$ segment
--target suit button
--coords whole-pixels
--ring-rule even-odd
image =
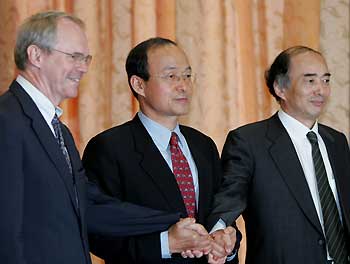
[[[319,239],[318,242],[319,245],[322,246],[326,243],[325,242],[323,239]]]

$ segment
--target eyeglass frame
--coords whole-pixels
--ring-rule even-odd
[[[70,58],[74,61],[74,63],[78,64],[82,64],[83,62],[87,65],[91,65],[90,64],[92,60],[92,55],[89,55],[91,54],[85,56],[84,54],[76,52],[74,53],[70,53],[66,52],[53,48],[49,49],[61,53],[71,57]]]
[[[193,73],[181,73],[183,74],[167,73],[169,74],[159,75],[150,75],[150,77],[154,77],[163,79],[164,80],[169,83],[179,83],[181,79],[182,80],[185,82],[187,82],[194,83],[195,79],[195,74]],[[175,78],[171,78],[172,74],[174,77]],[[190,77],[186,77],[189,75],[190,75]]]

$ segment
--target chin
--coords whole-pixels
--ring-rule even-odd
[[[185,111],[178,111],[175,113],[178,117],[179,116],[187,115],[189,111],[187,110]]]
[[[68,90],[67,97],[68,98],[76,98],[78,95],[78,89],[76,88],[73,90],[72,88],[69,92]]]

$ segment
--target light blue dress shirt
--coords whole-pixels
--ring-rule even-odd
[[[142,123],[166,162],[171,170],[173,171],[171,158],[171,154],[169,144],[172,132],[175,132],[178,136],[179,142],[179,146],[184,155],[188,161],[193,179],[194,186],[195,188],[196,204],[197,210],[198,208],[199,187],[198,180],[198,173],[197,168],[185,138],[181,132],[178,123],[173,131],[172,131],[156,122],[151,119],[144,114],[140,111],[138,115]],[[168,231],[165,231],[160,234],[161,244],[161,248],[162,258],[171,258],[168,241]]]

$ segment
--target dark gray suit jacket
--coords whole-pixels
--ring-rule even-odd
[[[229,224],[242,213],[246,224],[247,244],[246,263],[253,264],[262,263],[285,264],[293,264],[297,263],[312,264],[326,263],[326,252],[325,239],[302,168],[290,137],[276,114],[267,120],[247,125],[232,131],[228,135],[222,153],[222,160],[224,172],[224,182],[221,190],[215,199],[214,212],[210,221],[214,222],[221,217]],[[341,207],[343,214],[343,222],[347,238],[350,237],[349,229],[350,225],[350,158],[348,145],[344,135],[324,125],[319,125],[319,132],[325,143],[336,182]]]
[[[34,103],[30,97],[18,83],[14,81],[7,92],[0,96],[0,233],[0,259],[2,263],[11,264],[81,264],[90,263],[89,249],[87,241],[87,225],[90,232],[113,236],[119,236],[140,234],[163,230],[179,219],[179,215],[171,215],[161,212],[120,202],[101,193],[94,184],[87,182],[80,158],[69,130],[64,126],[62,127],[63,135],[71,160],[73,171],[73,177],[70,173],[63,155],[52,132]],[[79,200],[79,209],[76,204],[73,186],[76,182],[77,193]]]

